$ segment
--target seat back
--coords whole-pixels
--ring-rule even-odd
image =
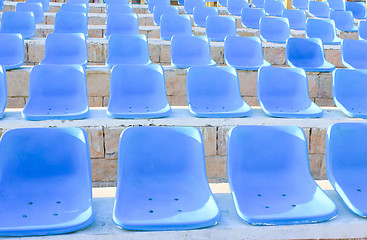
[[[306,26],[307,15],[305,10],[286,9],[284,9],[282,13],[282,17],[287,18],[289,22],[290,29],[301,30],[305,30]]]
[[[251,4],[255,6],[257,8],[264,8],[265,0],[254,0],[250,2],[252,3]]]
[[[304,10],[308,10],[308,8],[309,0],[292,0],[292,7],[296,9]]]
[[[34,16],[34,19],[35,23],[40,23],[44,22],[44,13],[42,8],[42,4],[38,2],[39,3],[26,3],[20,2],[16,4],[16,12],[32,12]]]
[[[195,25],[201,27],[205,27],[206,25],[206,20],[208,16],[219,16],[218,8],[214,7],[213,7],[197,6],[199,7],[195,7],[193,11],[193,20]]]
[[[106,5],[108,6],[110,4],[124,4],[122,5],[130,4],[130,1],[128,0],[105,0]]]
[[[367,21],[360,21],[358,27],[358,34],[359,40],[367,40]]]
[[[346,9],[346,1],[344,0],[327,0],[330,9],[336,11],[345,11]]]
[[[320,38],[324,44],[328,43],[333,42],[336,37],[337,37],[336,33],[335,24],[334,20],[328,19],[322,19],[310,18],[307,20],[306,27],[306,36],[309,38]]]
[[[1,18],[1,33],[17,33],[21,34],[24,39],[26,39],[31,38],[35,36],[36,29],[36,25],[34,20],[34,16],[32,12],[14,12],[6,11],[2,13]]]
[[[241,16],[241,12],[243,8],[249,8],[249,4],[247,0],[227,0],[227,12],[231,15]]]
[[[107,21],[105,37],[108,38],[113,34],[139,34],[139,22],[137,14],[124,14],[114,13],[110,13],[108,14],[107,15]]]
[[[225,37],[230,36],[237,36],[236,21],[234,17],[228,16],[209,16],[207,17],[206,26],[206,34],[209,40],[212,41],[224,41]]]
[[[330,11],[328,2],[324,1],[320,1],[310,0],[309,3],[308,7],[308,11],[309,15],[320,18],[329,18],[329,15]]]
[[[128,14],[132,14],[133,12],[133,8],[131,4],[127,4],[113,3],[108,3],[106,9],[107,14],[112,13]]]
[[[187,15],[178,15],[164,14],[161,16],[160,23],[160,36],[162,40],[171,40],[172,36],[177,35],[192,35],[192,23],[190,17]]]
[[[343,65],[347,67],[348,68],[363,69],[367,69],[367,64],[366,66],[367,60],[367,42],[366,40],[344,39],[342,42],[340,52],[341,50],[341,58]]]
[[[6,70],[2,67],[0,67],[0,119],[3,117],[5,108],[6,108],[7,100],[7,85],[6,74]]]
[[[60,11],[56,13],[56,14],[54,26],[54,33],[83,33],[86,39],[88,36],[88,25],[87,18],[88,18],[86,14],[82,12],[76,12]]]
[[[353,15],[351,11],[330,11],[330,19],[334,20],[336,28],[343,31],[357,31],[357,27],[354,24],[354,20]]]
[[[285,5],[283,0],[265,0],[264,7],[266,13],[271,16],[276,16],[281,17],[282,15],[283,10],[285,9]]]
[[[48,0],[25,0],[26,3],[41,3],[42,5],[43,12],[49,12],[50,10],[50,6],[49,2],[51,1]]]
[[[24,64],[25,54],[25,48],[24,41],[21,34],[16,34],[18,33],[13,34],[7,33],[6,34],[0,33],[0,65],[4,67],[6,69],[10,69],[17,68],[23,65]]]
[[[226,7],[227,7],[227,0],[218,0],[218,2],[221,6]]]
[[[346,2],[346,11],[351,11],[353,15],[354,18],[361,19],[365,20],[366,18],[366,6],[365,2],[348,2],[350,1]]]
[[[247,28],[259,29],[259,23],[261,18],[266,16],[265,11],[263,8],[243,8],[242,11],[241,17],[242,25]]]
[[[88,17],[88,10],[86,4],[69,4],[65,3],[61,5],[60,10],[60,11],[71,12],[80,12],[85,13]]]
[[[148,5],[148,11],[151,13],[153,13],[154,8],[156,5],[161,6],[167,6],[171,5],[171,4],[170,0],[149,0]]]
[[[179,11],[178,7],[172,6],[166,6],[156,5],[154,8],[153,12],[153,16],[154,24],[158,26],[160,26],[160,19],[163,14],[170,15],[179,15]]]
[[[288,18],[263,17],[260,19],[259,30],[260,38],[264,41],[268,42],[285,43],[290,36],[290,30]]]
[[[65,2],[68,4],[85,4],[87,8],[88,13],[89,11],[89,0],[66,0]]]
[[[184,3],[184,10],[186,14],[193,14],[194,8],[197,7],[202,7],[206,6],[206,4],[205,0],[185,0]]]
[[[307,39],[299,38],[288,38],[286,46],[286,54],[287,62],[291,62],[293,65],[313,67],[318,67],[323,65],[325,61],[324,51],[321,39],[315,38],[305,38]]]

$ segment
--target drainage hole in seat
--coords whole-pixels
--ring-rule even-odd
[[[287,196],[285,195],[287,194],[282,194],[283,197]]]
[[[152,198],[148,198],[149,202],[150,201],[154,200]]]
[[[265,206],[265,208],[269,209],[270,207],[269,206]]]
[[[182,210],[180,209],[178,210],[176,211],[178,212],[182,212]]]
[[[61,201],[57,201],[56,204],[61,204]]]
[[[26,218],[29,217],[25,214],[21,216],[24,218]]]
[[[257,194],[257,196],[260,196],[258,197],[263,196],[261,194]]]
[[[33,205],[33,202],[28,202],[28,205]]]
[[[175,201],[178,201],[180,199],[178,198],[174,198]]]
[[[153,210],[149,210],[149,213],[154,213],[154,211]]]
[[[351,108],[351,110],[354,110],[354,108]]]
[[[56,213],[54,213],[53,216],[58,216],[58,214]]]
[[[296,207],[297,206],[293,204],[292,207]]]
[[[361,189],[357,189],[358,193],[359,192],[363,191]]]
[[[47,109],[50,110],[51,110],[51,108]]]

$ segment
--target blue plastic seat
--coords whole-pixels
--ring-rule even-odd
[[[188,70],[186,84],[187,100],[190,112],[196,117],[217,118],[223,118],[244,117],[249,116],[252,112],[251,107],[243,100],[241,96],[237,71],[231,67],[217,67],[206,66],[202,67],[193,67]]]
[[[179,0],[177,1],[179,5],[184,5],[184,0]]]
[[[305,30],[306,26],[307,16],[306,11],[302,10],[288,9],[284,9],[282,15],[283,18],[287,18],[289,22],[290,29],[299,30]]]
[[[21,34],[0,33],[0,65],[4,67],[7,71],[7,69],[11,69],[18,68],[24,65],[25,53],[25,48],[24,41]]]
[[[286,45],[286,57],[288,65],[292,67],[297,67],[302,68],[307,71],[314,72],[330,72],[334,70],[335,66],[330,63],[325,59],[325,55],[323,45],[321,39],[317,38],[288,38]]]
[[[104,1],[106,4],[107,7],[109,4],[124,4],[122,5],[130,4],[130,1],[128,0],[106,0]],[[147,1],[146,1],[147,3],[149,2]]]
[[[273,117],[296,118],[312,118],[321,117],[323,114],[323,110],[314,103],[309,97],[308,82],[306,72],[300,68],[290,68],[268,67],[259,68],[257,84],[257,95],[259,103],[262,109],[268,116]]]
[[[54,33],[80,33],[84,34],[85,38],[88,38],[88,24],[87,19],[88,19],[86,14],[82,12],[74,12],[60,11],[56,13],[56,14],[54,26]]]
[[[354,18],[361,19],[365,20],[366,18],[366,6],[365,2],[348,2],[350,1],[346,2],[346,11],[351,11],[353,15]]]
[[[89,113],[89,109],[85,70],[81,66],[75,65],[38,65],[33,67],[30,75],[29,86],[29,97],[25,107],[24,108],[22,114],[26,120],[48,120],[52,119],[67,120],[82,119],[88,117]]]
[[[315,223],[329,220],[337,216],[337,208],[331,199],[324,193],[311,176],[309,163],[307,139],[303,130],[295,126],[253,126],[237,126],[229,131],[227,143],[227,166],[228,178],[236,211],[239,217],[247,223],[255,225],[275,225]]]
[[[187,15],[178,15],[164,14],[161,16],[160,23],[160,37],[162,40],[166,40],[170,41],[173,35],[184,35],[191,36],[192,34],[192,23],[190,17]]]
[[[17,33],[21,34],[24,39],[26,39],[34,37],[36,32],[36,25],[34,20],[34,16],[32,12],[14,12],[6,11],[2,13],[1,18],[1,33],[5,34],[12,33]]]
[[[292,6],[294,9],[307,10],[308,10],[308,5],[310,0],[292,0]]]
[[[345,11],[346,9],[346,5],[345,0],[327,0],[330,9],[336,11]]]
[[[2,67],[0,67],[0,120],[4,115],[4,111],[6,107],[7,101],[7,85],[6,74],[6,70]]]
[[[51,1],[47,0],[25,0],[25,3],[41,3],[42,5],[43,12],[49,12],[50,10],[49,2]]]
[[[4,8],[4,0],[0,0],[0,10],[3,10]]]
[[[158,5],[159,6],[169,6],[171,5],[171,1],[169,0],[149,0],[148,5],[148,11],[151,13],[153,13],[154,7]]]
[[[320,38],[322,41],[324,45],[331,45],[340,44],[342,40],[338,36],[337,38],[334,20],[328,19],[324,19],[310,18],[307,20],[306,27],[306,36],[309,38]]]
[[[160,26],[160,19],[163,14],[168,15],[179,15],[179,11],[178,7],[172,6],[164,6],[156,5],[154,8],[153,13],[153,17],[154,23],[155,25]]]
[[[203,36],[193,36],[177,35],[173,35],[171,43],[171,66],[178,68],[188,68],[194,66],[216,66],[216,62],[211,58],[210,45],[207,37]]]
[[[149,65],[117,65],[113,67],[111,75],[110,92],[110,96],[107,111],[108,115],[114,118],[156,118],[169,116],[171,112],[171,108],[166,96],[166,92],[164,70],[160,65],[151,64]]]
[[[133,10],[133,8],[131,4],[125,4],[115,3],[111,3],[107,5],[106,10],[107,14],[112,13],[116,13],[125,14],[134,13]]]
[[[265,0],[254,0],[252,1],[251,2],[251,3],[254,7],[259,8],[264,8]]]
[[[264,60],[263,52],[262,43],[259,37],[247,37],[233,36],[229,36],[225,39],[224,48],[224,59],[226,64],[237,69],[244,70],[257,70],[263,66],[270,66],[270,63]]]
[[[324,1],[309,0],[308,10],[308,14],[312,17],[325,18],[329,18],[329,15],[330,11],[328,2]]]
[[[88,17],[88,10],[86,4],[67,4],[65,3],[61,5],[60,10],[60,11],[69,12],[80,12],[85,13]]]
[[[243,8],[242,11],[241,18],[242,26],[246,28],[259,29],[259,23],[261,18],[266,16],[265,11],[263,8]]]
[[[127,129],[121,134],[119,147],[118,176],[115,203],[113,213],[113,220],[116,225],[124,229],[133,230],[181,230],[207,227],[217,224],[220,219],[220,212],[209,187],[206,176],[203,138],[199,129],[192,127],[132,127]]]
[[[224,41],[225,37],[230,36],[237,36],[236,21],[233,16],[209,16],[207,17],[206,26],[206,35],[210,41]]]
[[[32,12],[34,16],[34,19],[35,23],[40,23],[44,22],[44,14],[41,3],[30,3],[18,2],[16,5],[16,12]]]
[[[87,8],[88,13],[89,11],[89,0],[66,0],[65,2],[68,4],[85,4]]]
[[[340,51],[341,53],[341,60],[344,66],[348,68],[355,69],[367,69],[367,42],[366,40],[344,39],[342,42]]]
[[[107,14],[107,21],[106,28],[105,37],[108,38],[113,34],[139,34],[139,22],[137,14],[134,13],[132,14],[108,13],[110,14]]]
[[[358,31],[358,27],[354,24],[354,20],[353,15],[351,11],[330,11],[330,19],[334,20],[336,28],[342,31],[351,32],[356,32]]]
[[[264,7],[265,11],[268,15],[273,16],[281,17],[282,15],[283,10],[285,9],[285,5],[283,0],[265,0]]]
[[[249,4],[247,0],[227,0],[227,12],[231,15],[241,16],[241,12],[243,8],[249,8]]]
[[[219,16],[218,8],[214,7],[208,7],[203,6],[199,7],[195,7],[193,13],[193,17],[194,25],[197,26],[202,27],[206,27],[206,20],[208,16]]]
[[[193,14],[195,6],[196,7],[202,7],[206,6],[206,4],[205,0],[185,0],[184,3],[184,10],[186,14]]]
[[[259,28],[259,32],[260,38],[264,41],[269,42],[280,43],[284,43],[288,40],[287,39],[291,37],[290,31],[289,22],[287,18],[271,17],[262,17],[260,20]]]
[[[360,21],[358,27],[358,36],[359,40],[367,40],[367,21]]]
[[[227,0],[218,0],[219,5],[224,6],[222,7],[227,7]]]
[[[84,228],[91,224],[94,219],[94,212],[92,204],[92,188],[90,155],[87,132],[79,128],[21,128],[6,131],[0,140],[0,155],[1,159],[0,166],[1,172],[0,187],[3,195],[0,199],[0,213],[2,217],[0,221],[0,236],[23,236],[59,234],[71,232]]]

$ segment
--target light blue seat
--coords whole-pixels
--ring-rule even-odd
[[[334,70],[335,66],[330,63],[325,59],[325,55],[323,45],[321,39],[317,38],[288,38],[286,45],[286,56],[287,62],[289,66],[294,67],[302,68],[306,71],[315,72],[330,72]]]
[[[340,44],[342,40],[338,36],[337,38],[334,20],[328,19],[324,19],[310,18],[307,20],[306,27],[306,36],[309,38],[320,38],[322,41],[324,45],[335,45]]]
[[[119,146],[118,177],[115,202],[113,212],[113,220],[116,225],[126,230],[146,230],[150,231],[159,230],[181,230],[207,227],[217,224],[220,219],[220,212],[209,187],[205,169],[205,163],[203,137],[199,129],[192,127],[132,127],[127,129],[121,134]]]
[[[206,26],[206,35],[210,41],[224,41],[225,37],[230,36],[236,36],[237,34],[236,21],[233,16],[209,16],[207,17]]]
[[[294,9],[307,10],[308,10],[308,5],[310,0],[292,0],[292,6]]]
[[[107,22],[106,27],[105,38],[109,38],[112,34],[139,34],[139,22],[137,14],[134,13],[132,14],[108,13],[110,14],[107,14]]]
[[[342,31],[351,32],[356,32],[358,31],[358,27],[354,24],[354,20],[353,15],[351,11],[330,11],[330,19],[334,20],[336,28]]]
[[[261,18],[266,16],[265,11],[263,8],[243,8],[242,11],[241,18],[242,26],[246,28],[259,29],[259,23]]]
[[[151,64],[149,65],[118,65],[114,66],[111,73],[110,94],[109,102],[107,110],[108,115],[114,118],[156,118],[169,116],[171,112],[171,108],[167,98],[166,92],[164,70],[160,65]]]
[[[348,68],[355,69],[367,69],[367,42],[366,40],[344,39],[342,42],[340,51],[341,53],[341,60],[344,66]]]
[[[12,34],[8,33],[0,33],[0,65],[4,67],[7,71],[7,69],[11,69],[18,68],[24,65],[25,53],[25,48],[24,41],[21,34],[17,33]]]
[[[243,8],[249,8],[249,4],[247,0],[227,0],[227,12],[231,15],[241,16],[241,12]]]
[[[80,12],[85,13],[88,17],[88,10],[86,4],[67,4],[65,3],[61,5],[60,10],[60,11],[69,12]]]
[[[44,14],[41,3],[30,3],[18,2],[16,5],[16,12],[32,12],[34,16],[34,22],[36,23],[40,23],[44,22]]]
[[[1,30],[0,32],[5,34],[12,33],[17,33],[21,34],[24,39],[28,39],[34,37],[36,32],[36,25],[34,20],[34,16],[32,12],[14,12],[6,11],[2,13],[1,18]]]
[[[51,1],[47,0],[25,0],[25,3],[41,3],[42,5],[43,12],[49,12],[50,10],[49,2]]]
[[[360,21],[358,27],[358,36],[359,40],[367,40],[367,22],[365,21]]]
[[[107,7],[109,4],[120,4],[125,5],[130,4],[130,1],[128,0],[106,0],[104,1],[106,4]],[[146,2],[148,2],[147,0]]]
[[[160,19],[162,15],[162,14],[171,15],[179,15],[179,11],[178,7],[172,6],[163,6],[157,5],[156,7],[155,5],[153,12],[153,16],[154,24],[158,26],[160,26]]]
[[[197,117],[216,118],[225,118],[244,117],[249,116],[252,112],[251,107],[243,100],[241,96],[237,71],[231,67],[217,67],[205,66],[203,67],[193,67],[188,70],[187,75],[186,86],[187,100],[190,113]]]
[[[85,13],[81,12],[74,12],[60,11],[56,13],[56,14],[54,26],[54,33],[80,33],[84,34],[85,38],[88,38],[88,27],[87,16]]]
[[[269,42],[280,43],[284,43],[288,40],[287,39],[291,37],[290,31],[289,22],[287,18],[271,17],[262,17],[260,20],[259,28],[259,32],[260,38],[264,41]]]
[[[171,5],[171,1],[169,0],[149,0],[148,5],[148,11],[151,13],[153,13],[154,7],[158,5],[159,6],[167,6]]]
[[[129,14],[129,13],[132,14],[133,12],[133,8],[131,4],[127,4],[113,3],[109,3],[106,8],[106,12],[107,14],[112,13]]]
[[[219,5],[225,7],[227,7],[227,0],[218,0]],[[184,0],[182,0],[182,1],[183,1]]]
[[[308,14],[312,17],[323,18],[329,18],[329,15],[330,11],[328,2],[324,1],[309,0],[308,10]]]
[[[195,7],[193,13],[193,18],[194,24],[195,26],[204,27],[206,26],[206,20],[208,16],[219,16],[218,8],[214,7],[208,7],[203,6],[199,7]]]
[[[4,111],[6,107],[7,101],[7,85],[6,72],[5,68],[1,67],[0,68],[0,120],[4,115]]]
[[[265,0],[264,6],[265,12],[268,14],[266,15],[281,17],[282,15],[283,10],[285,9],[285,5],[283,0]]]
[[[89,0],[65,0],[66,4],[85,4],[87,8],[88,13],[89,11]]]
[[[329,5],[330,10],[339,11],[345,11],[346,9],[346,5],[345,0],[327,0],[327,1]]]
[[[206,4],[205,0],[185,0],[184,3],[184,10],[186,14],[193,14],[195,6],[196,7],[202,7],[206,6]]]
[[[112,34],[108,41],[108,49],[107,66],[112,67],[115,65],[121,64],[136,65],[136,64],[141,65],[149,64],[151,63],[149,51],[148,40],[146,35],[138,34],[133,35],[127,34]]]
[[[36,121],[41,120],[48,120],[52,119],[67,120],[82,119],[88,117],[89,113],[88,97],[86,81],[86,73],[82,66],[75,65],[38,65],[33,67],[30,75],[29,86],[29,97],[25,107],[24,108],[22,114],[26,120],[32,120]]]
[[[290,68],[268,67],[259,68],[257,84],[257,98],[262,109],[268,116],[272,117],[295,118],[311,118],[322,117],[324,111],[319,107],[310,99],[306,72],[300,68]]]
[[[216,62],[211,58],[210,45],[207,37],[203,36],[195,36],[177,35],[173,35],[171,43],[171,66],[178,68],[188,68],[194,66],[216,66]]]
[[[255,225],[268,225],[305,224],[326,221],[336,217],[337,209],[332,200],[324,193],[311,176],[310,169],[307,140],[304,132],[301,128],[294,126],[237,126],[229,131],[227,143],[227,165],[228,179],[236,212],[241,219],[247,223]]]
[[[4,217],[0,219],[0,236],[18,236],[49,235],[73,232],[86,227],[94,221],[94,212],[92,202],[92,188],[90,156],[87,132],[79,128],[21,128],[6,131],[0,140],[0,171],[1,175],[0,186],[3,195],[0,199],[0,214]]]
[[[225,39],[224,48],[224,57],[225,63],[229,66],[233,67],[240,70],[257,70],[263,66],[270,66],[270,63],[264,60],[263,52],[262,43],[259,37],[247,37],[233,36],[229,36]]]
[[[288,9],[284,9],[282,15],[283,18],[287,18],[289,22],[290,29],[299,30],[305,30],[306,26],[307,16],[306,11],[302,10]]]
[[[250,2],[252,3],[251,4],[255,6],[257,8],[264,8],[265,0],[254,0]]]
[[[173,35],[184,35],[191,36],[192,34],[192,23],[190,17],[187,15],[178,15],[164,14],[161,16],[160,23],[160,37],[162,40],[166,40],[170,41]]]
[[[346,2],[346,11],[351,11],[353,15],[354,18],[361,19],[365,20],[366,18],[366,6],[365,2],[348,2],[350,1]]]

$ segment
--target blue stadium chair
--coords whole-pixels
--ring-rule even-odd
[[[335,45],[340,44],[342,40],[338,37],[337,37],[335,25],[334,20],[328,19],[324,19],[310,18],[307,20],[306,27],[306,36],[309,38],[320,38],[322,41],[324,45]]]
[[[345,0],[327,0],[327,1],[329,5],[330,10],[339,11],[345,11],[346,9],[346,5]]]
[[[205,0],[185,0],[184,3],[184,10],[186,14],[193,14],[194,8],[197,7],[202,7],[206,6],[206,4]]]
[[[265,0],[255,0],[251,1],[251,4],[256,8],[264,8]]]
[[[365,21],[360,21],[358,27],[358,36],[359,40],[367,40],[367,22]]]
[[[92,186],[90,156],[87,132],[79,128],[22,128],[6,131],[0,140],[0,155],[1,159],[0,168],[1,176],[0,183],[3,196],[0,200],[0,213],[3,217],[0,221],[0,236],[18,236],[49,235],[73,232],[86,227],[94,221],[94,212],[92,202]]]
[[[220,212],[209,187],[206,177],[203,137],[199,129],[192,127],[132,127],[127,129],[121,134],[119,147],[118,174],[116,195],[113,213],[113,220],[116,225],[126,230],[182,230],[208,227],[220,222]]]
[[[242,99],[239,84],[239,80],[236,69],[229,67],[217,67],[206,66],[202,67],[193,67],[188,70],[187,75],[186,86],[187,100],[190,113],[197,117],[216,118],[225,118],[244,117],[249,116],[252,112],[251,107]]]
[[[40,23],[44,22],[44,14],[41,3],[30,3],[18,2],[16,5],[16,12],[32,12],[34,16],[34,22],[36,23]]]
[[[21,34],[24,39],[28,39],[34,37],[36,32],[36,25],[34,20],[34,16],[32,12],[14,12],[6,11],[2,13],[1,18],[1,30],[0,32],[5,34],[10,33],[17,33]]]
[[[210,45],[207,37],[203,36],[193,36],[177,35],[173,35],[171,43],[171,66],[178,68],[188,68],[194,66],[216,66],[216,62],[211,58]]]
[[[340,48],[341,56],[341,60],[344,66],[351,69],[367,69],[367,42],[366,40],[344,39],[341,44],[341,50]]]
[[[262,43],[259,37],[247,37],[233,36],[229,36],[225,39],[224,48],[224,57],[225,63],[229,66],[233,67],[240,70],[257,70],[263,66],[270,66],[270,63],[264,60],[263,52]]]
[[[265,11],[263,8],[244,8],[242,9],[241,20],[242,26],[246,28],[259,29],[259,23],[261,18],[266,16]]]
[[[25,48],[24,41],[21,34],[0,33],[0,65],[4,67],[7,71],[7,69],[11,69],[18,68],[24,65],[25,53]],[[11,51],[8,50],[11,49]]]
[[[25,3],[41,3],[42,5],[43,12],[48,12],[50,11],[49,0],[25,0]]]
[[[337,216],[337,208],[331,199],[324,193],[311,176],[310,170],[307,139],[303,130],[295,126],[253,126],[237,126],[229,131],[227,143],[227,166],[228,178],[236,211],[239,217],[247,223],[255,225],[278,225],[315,223],[329,220]]]
[[[214,7],[208,7],[203,6],[199,7],[195,7],[193,13],[193,18],[194,24],[195,26],[204,27],[206,26],[206,18],[209,16],[219,16],[218,8]]]
[[[6,107],[7,101],[7,87],[6,72],[5,68],[1,67],[0,68],[0,120],[4,115],[4,111]]]
[[[287,18],[271,17],[262,17],[260,20],[259,28],[259,32],[260,38],[264,41],[269,42],[280,43],[284,43],[288,40],[287,39],[291,37],[290,31],[289,22]]]
[[[107,22],[106,27],[105,38],[109,38],[112,34],[139,34],[139,22],[137,14],[133,13],[134,14],[124,14],[114,13],[111,13],[107,14]]]
[[[365,2],[348,2],[350,1],[346,2],[346,11],[351,11],[353,15],[353,17],[357,19],[361,19],[365,20],[366,18],[366,6]]]
[[[107,110],[108,115],[114,118],[156,118],[169,116],[171,112],[171,108],[166,95],[165,78],[163,68],[159,65],[149,64],[151,65],[118,65],[114,66],[111,73],[110,94],[109,102]]]
[[[88,18],[86,14],[82,12],[74,12],[60,11],[56,13],[56,14],[54,26],[54,33],[80,33],[84,34],[85,38],[88,38],[88,24],[87,20]]]
[[[112,67],[115,65],[121,64],[136,65],[136,64],[141,65],[149,64],[151,63],[149,51],[148,40],[146,35],[138,34],[133,35],[125,34],[112,34],[108,41],[108,49],[107,66]]]
[[[285,5],[283,0],[265,0],[264,6],[265,12],[268,14],[266,15],[281,17],[282,15],[283,10],[285,9]]]
[[[219,5],[223,7],[227,7],[227,0],[218,0]]]
[[[107,14],[112,13],[129,14],[130,12],[130,14],[134,13],[133,10],[133,8],[131,4],[125,4],[113,3],[109,3],[106,8],[106,12]]]
[[[0,10],[1,12],[4,8],[4,0],[0,0]]]
[[[300,68],[290,68],[268,67],[259,68],[257,84],[257,95],[258,101],[262,109],[268,116],[272,117],[295,118],[311,118],[322,117],[324,111],[314,103],[309,97],[308,82],[306,72]]]
[[[305,30],[306,26],[307,16],[306,11],[302,10],[288,9],[284,9],[282,15],[283,18],[287,18],[289,22],[290,29],[299,30]]]
[[[367,209],[365,193],[367,185],[365,175],[367,165],[366,164],[366,157],[367,153],[365,148],[367,131],[367,127],[366,123],[336,123],[328,128],[326,139],[326,170],[328,178],[333,187],[349,210],[365,219],[367,216]]]
[[[178,15],[164,14],[161,16],[160,23],[160,37],[162,40],[166,40],[170,41],[173,35],[184,35],[191,36],[192,34],[192,23],[190,17],[187,15]]]
[[[88,62],[87,50],[87,46],[84,34],[80,33],[52,33],[47,35],[45,43],[45,52],[44,57],[39,64],[71,65],[72,64],[86,66]]]
[[[358,31],[358,27],[354,24],[354,20],[353,15],[351,11],[330,11],[330,16],[329,18],[335,21],[335,24],[336,28],[342,31],[351,32],[356,32]]]
[[[171,5],[171,1],[169,0],[149,0],[148,5],[148,11],[151,13],[153,13],[154,7],[158,5],[159,6],[167,6]]]
[[[36,121],[41,120],[48,120],[52,119],[67,120],[82,119],[88,117],[89,111],[88,99],[85,70],[81,66],[75,65],[38,65],[33,67],[30,75],[29,86],[29,98],[22,112],[23,117],[27,120],[32,120]]]
[[[308,10],[308,5],[310,0],[292,0],[292,6],[294,9],[307,10]]]
[[[329,18],[329,15],[330,11],[328,2],[324,1],[309,0],[308,11],[308,15],[312,16],[310,17],[325,18]]]
[[[207,17],[206,26],[206,35],[210,41],[224,41],[225,37],[230,36],[237,36],[236,21],[233,16],[209,16]]]
[[[104,1],[106,4],[107,7],[109,4],[118,4],[125,5],[130,4],[130,1],[128,0],[106,0]],[[147,0],[146,2],[148,2]]]
[[[323,45],[321,39],[317,38],[288,38],[286,45],[286,56],[287,62],[289,66],[294,67],[302,68],[307,71],[314,72],[330,72],[334,70],[335,66],[330,63],[325,59],[325,55]]]
[[[178,7],[172,6],[163,6],[157,5],[156,7],[155,5],[153,12],[153,16],[154,24],[158,26],[160,26],[160,19],[163,14],[170,15],[179,15],[179,11]]]
[[[88,13],[89,11],[89,0],[65,0],[67,4],[85,4],[87,8]]]
[[[88,17],[88,10],[86,4],[67,4],[65,3],[61,5],[60,10],[60,11],[69,12],[80,12],[85,13]]]
[[[243,8],[249,8],[249,4],[247,0],[227,0],[227,12],[231,15],[241,16],[241,12]]]

